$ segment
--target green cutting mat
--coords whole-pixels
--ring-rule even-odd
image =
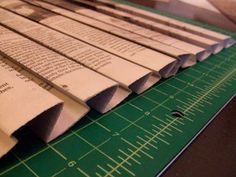
[[[152,177],[161,173],[170,162],[174,160],[202,129],[211,121],[214,116],[229,100],[236,92],[236,45],[221,52],[220,54],[211,57],[205,61],[198,64],[191,68],[180,71],[176,76],[163,81],[141,95],[133,95],[124,103],[117,108],[104,115],[101,115],[95,112],[91,112],[69,131],[64,135],[51,143],[47,145],[42,142],[37,138],[28,130],[20,130],[17,135],[21,141],[11,153],[0,160],[0,176],[20,177],[37,176],[43,177],[54,176],[62,177],[93,176],[115,176],[129,176]],[[170,114],[174,109],[183,113],[184,117],[175,117]],[[217,28],[195,22],[189,20],[185,20],[214,30],[219,31]],[[229,33],[225,31],[221,30],[224,33],[232,35],[236,39],[236,34]]]

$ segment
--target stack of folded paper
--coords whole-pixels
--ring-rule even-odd
[[[151,87],[161,79],[175,75],[180,67],[184,68],[191,66],[213,54],[220,52],[224,48],[229,47],[235,43],[231,37],[188,24],[162,16],[108,1],[103,0],[95,1],[89,1],[79,0],[75,2],[69,2],[65,0],[0,0],[0,7],[0,92],[0,157],[7,153],[17,142],[13,133],[23,126],[29,127],[46,142],[53,140],[67,130],[85,115],[91,108],[101,113],[105,113],[119,104],[132,92],[139,94]]]

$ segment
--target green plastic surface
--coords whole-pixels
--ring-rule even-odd
[[[6,156],[0,160],[0,176],[19,177],[29,177],[38,176],[42,177],[55,176],[62,177],[93,176],[108,176],[112,177],[119,176],[129,176],[152,177],[160,173],[191,141],[212,119],[217,112],[222,108],[236,92],[236,46],[224,50],[215,56],[211,56],[207,60],[187,69],[180,71],[176,76],[163,81],[139,96],[135,95],[130,96],[123,104],[106,114],[102,115],[95,112],[91,112],[70,130],[62,136],[49,144],[45,144],[26,129],[18,131],[16,136],[20,139],[20,143]],[[230,35],[236,38],[236,34],[221,30],[215,27],[180,18],[179,19],[217,31]],[[175,117],[170,114],[174,110],[184,113],[184,117]],[[152,11],[151,9],[142,7],[143,8]],[[162,14],[171,16],[163,12]]]

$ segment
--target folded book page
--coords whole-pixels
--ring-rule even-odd
[[[118,9],[129,13],[134,15],[160,23],[177,28],[200,36],[205,37],[212,40],[220,42],[225,48],[232,46],[235,42],[231,37],[220,33],[216,32],[197,26],[187,23],[168,17],[157,14],[140,9],[132,7],[127,5],[121,4],[107,0],[93,0],[91,1],[96,1],[109,6],[115,9]]]
[[[221,51],[224,47],[225,46],[221,43],[204,37],[190,33],[191,32],[184,31],[176,28],[147,19],[144,19],[135,15],[128,13],[124,11],[120,11],[112,8],[89,2],[82,0],[76,0],[76,1],[88,4],[96,8],[96,10],[121,19],[139,25],[143,27],[149,28],[155,31],[168,35],[193,44],[211,51],[211,52],[215,54]]]
[[[178,54],[175,49],[172,55],[176,55],[181,58],[181,55],[184,55],[183,51],[189,52],[190,53],[195,55],[198,61],[201,61],[207,58],[211,53],[211,51],[209,51],[203,48],[183,41],[167,35],[139,26],[111,16],[86,8],[82,8],[77,6],[79,8],[75,11],[82,15],[98,20],[103,23],[100,23],[99,27],[103,27],[104,29],[104,23],[114,26],[110,33],[118,34],[117,33],[124,37],[129,37],[127,36],[131,34],[131,41],[133,39],[135,40],[134,41],[144,45],[146,44],[147,46],[158,50],[158,46],[160,46],[160,43],[177,48],[178,49],[182,50],[182,53],[180,53],[180,50]],[[164,48],[164,49],[167,54],[171,52],[170,48]],[[187,60],[186,65],[190,65],[189,66],[194,64],[194,62],[190,63],[192,61],[188,61]],[[151,41],[144,38],[148,38],[158,42],[148,42]],[[124,34],[124,30],[125,30],[129,32],[125,32],[126,36],[121,34]],[[58,2],[58,0],[51,2],[52,3]],[[136,34],[132,36],[131,32]],[[159,51],[163,49],[159,48]],[[93,24],[95,27],[94,23]],[[96,27],[98,26],[97,24]]]
[[[3,65],[9,70],[7,71],[15,72],[15,69],[23,77],[27,78],[34,82],[47,91],[58,98],[63,101],[64,104],[61,112],[59,118],[54,126],[53,130],[50,135],[47,135],[49,136],[43,139],[48,142],[57,137],[63,133],[67,130],[85,115],[90,110],[88,106],[82,102],[77,101],[64,94],[64,93],[57,89],[52,86],[38,77],[37,77],[23,68],[9,60],[8,58],[2,56],[1,61],[3,67]]]
[[[123,88],[119,87],[118,83],[103,76],[77,63],[72,61],[67,58],[40,45],[28,39],[5,28],[0,26],[0,52],[10,58],[14,61],[23,66],[38,76],[42,79],[50,83],[56,88],[60,90],[67,95],[72,97],[76,100],[86,103],[91,107],[102,113],[106,112],[111,109],[118,104],[125,98],[129,95],[129,91]]]
[[[0,130],[0,148],[1,146],[0,151],[0,158],[6,154],[8,152],[16,145],[17,141],[14,137],[6,135],[5,133],[1,131],[1,128]]]
[[[89,18],[84,15],[84,13],[88,14],[88,16],[92,16],[95,15],[96,16],[102,13],[94,14],[92,10],[82,8],[77,5],[61,0],[52,1],[48,1],[46,2],[54,4],[56,5],[47,4],[47,3],[40,1],[31,1],[25,0],[25,2],[39,6],[54,12],[75,20],[82,23],[96,28],[101,30],[115,35],[128,40],[139,44],[165,54],[181,60],[182,66],[185,67],[190,66],[196,63],[196,57],[188,51],[187,52],[183,50],[177,48],[163,43],[146,38],[142,36],[129,31],[118,28],[112,25],[101,22],[95,19]],[[203,53],[208,55],[208,53],[201,49],[200,53]],[[61,6],[57,7],[55,5]],[[65,8],[69,10],[62,9]],[[72,11],[76,13],[69,12]]]
[[[0,6],[6,8],[31,19],[63,33],[65,33],[70,36],[88,43],[116,55],[120,56],[125,59],[132,62],[140,65],[152,70],[152,71],[159,72],[163,77],[167,77],[176,73],[179,67],[179,61],[171,57],[157,52],[121,38],[115,36],[102,31],[83,24],[56,14],[38,7],[15,0],[10,2],[6,1],[1,1]],[[36,18],[34,13],[32,16],[32,12],[37,13]],[[31,15],[27,15],[28,11]],[[14,1],[16,3],[10,3]]]
[[[17,142],[13,137],[13,133],[17,130],[23,126],[27,124],[34,126],[34,130],[46,141],[47,137],[49,137],[53,130],[56,123],[59,118],[60,112],[63,106],[63,102],[40,87],[26,78],[21,76],[18,72],[9,70],[4,63],[0,59],[0,101],[0,143],[1,147],[0,153],[0,157],[7,153]]]
[[[119,57],[111,54],[82,42],[75,39],[66,35],[24,18],[5,10],[0,9],[0,23],[44,45],[70,58],[75,61],[85,65],[85,66],[98,72],[118,82],[128,90],[129,88],[136,93],[140,93],[144,91],[160,80],[160,76],[157,72],[155,73],[150,70],[130,62]],[[122,72],[120,70],[122,67]]]

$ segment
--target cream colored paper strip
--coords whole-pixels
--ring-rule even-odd
[[[83,41],[102,49],[119,56],[127,60],[145,67],[152,70],[152,71],[159,72],[163,77],[167,77],[176,73],[179,67],[179,62],[175,59],[166,55],[162,54],[134,43],[99,30],[75,21],[53,13],[49,11],[41,9],[31,5],[23,3],[24,2],[14,0],[10,2],[6,1],[1,1],[0,5],[22,15],[23,15],[33,20],[59,31],[67,34],[75,38]],[[24,7],[24,11],[22,11],[19,7]],[[29,14],[26,12],[32,12]],[[36,17],[35,15],[36,11],[37,13]]]
[[[90,9],[79,6],[74,3],[69,2],[65,0],[56,0],[52,1],[48,0],[44,0],[45,2],[53,4],[62,8],[57,8],[58,7],[39,1],[24,0],[32,4],[37,4],[47,9],[68,17],[93,26],[97,28],[125,38],[159,51],[168,54],[181,58],[185,54],[184,51],[195,55],[198,61],[201,61],[205,59],[211,54],[210,51],[206,50],[205,49],[177,39],[149,29],[145,28],[139,26],[110,16]],[[185,62],[184,66],[190,66],[194,64],[194,60],[189,59]],[[61,9],[64,8],[79,14],[78,16],[65,10]],[[181,50],[176,50],[172,48],[168,48],[164,45],[167,45]],[[85,17],[87,17],[94,19],[92,20]]]
[[[66,58],[40,45],[9,30],[4,27],[0,27],[0,51],[7,56],[13,60],[17,62],[26,68],[31,71],[45,81],[49,82],[56,88],[60,90],[64,93],[71,96],[76,100],[86,103],[90,106],[98,111],[103,113],[111,109],[118,104],[125,98],[129,95],[129,91],[119,87],[117,83],[81,65]]]
[[[63,105],[61,100],[44,90],[32,82],[25,78],[21,78],[18,72],[14,71],[10,71],[6,68],[4,63],[0,59],[0,101],[1,99],[0,106],[0,157],[7,153],[17,142],[12,136],[13,133],[21,127],[27,124],[36,124],[35,129],[43,138],[49,136],[53,130],[54,126],[57,121],[59,117],[60,112]],[[43,131],[39,131],[40,128]]]
[[[160,76],[157,72],[155,73],[150,70],[130,62],[119,57],[111,54],[82,42],[68,36],[36,23],[24,18],[5,10],[0,9],[0,23],[27,36],[28,37],[70,58],[75,61],[85,65],[85,66],[98,72],[118,82],[128,90],[129,88],[136,93],[140,93],[144,91],[160,80]]]
[[[16,145],[17,141],[15,138],[7,135],[3,132],[2,132],[0,128],[0,158],[8,152]]]
[[[72,98],[71,98],[52,86],[44,81],[38,77],[27,71],[23,68],[12,62],[8,59],[4,57],[0,59],[0,61],[4,67],[8,69],[8,71],[15,72],[15,70],[19,72],[22,76],[31,80],[58,98],[63,101],[64,104],[58,120],[54,126],[53,130],[50,135],[49,134],[46,138],[42,137],[44,140],[48,142],[62,134],[78,121],[90,110],[88,106],[85,104],[81,102],[76,101]]]
[[[182,67],[186,67],[194,65],[196,62],[196,57],[188,51],[181,50],[171,46],[149,39],[137,34],[116,27],[87,17],[79,14],[81,9],[81,7],[79,11],[74,8],[79,6],[77,6],[73,7],[73,4],[63,1],[52,1],[54,2],[47,1],[54,4],[60,5],[62,8],[39,1],[26,1],[31,4],[37,5],[44,8],[70,18],[87,25],[97,28],[101,30],[115,35],[128,40],[158,51],[176,58],[180,59],[182,64]],[[74,13],[64,9],[63,8],[67,8],[68,9],[74,11],[75,9],[76,13]],[[205,54],[202,55],[208,54],[208,52],[201,51]]]
[[[101,13],[88,9],[81,9],[77,11],[77,12],[83,15],[85,15],[91,18],[94,18],[101,21],[102,22],[112,25],[121,29],[123,30],[121,30],[116,29],[115,34],[119,33],[120,34],[125,34],[127,35],[122,35],[122,37],[126,37],[131,36],[130,38],[139,43],[145,45],[154,49],[158,49],[159,47],[157,46],[163,46],[163,48],[160,47],[159,51],[164,50],[162,51],[167,53],[168,55],[168,52],[174,51],[173,54],[180,58],[188,53],[195,55],[198,61],[202,61],[206,59],[211,53],[211,51],[209,51],[203,48],[183,41],[164,34],[133,24]],[[190,66],[194,64],[194,60],[187,60],[185,65]],[[167,46],[160,45],[160,43],[180,49],[181,50],[174,50],[170,48],[165,47]],[[125,30],[130,32],[125,33],[124,29]],[[104,26],[102,23],[100,27]],[[151,39],[154,41],[149,40],[147,39]],[[134,33],[136,34],[131,34]]]
[[[221,51],[224,47],[225,46],[221,43],[204,37],[190,33],[190,32],[185,31],[163,24],[155,22],[151,21],[153,20],[144,19],[141,17],[135,16],[137,15],[130,14],[124,11],[121,11],[104,6],[94,3],[82,0],[75,0],[77,1],[87,5],[89,5],[99,11],[107,14],[135,24],[139,25],[143,27],[148,28],[161,33],[171,36],[198,46],[206,49],[211,51],[211,52],[215,54]]]
[[[143,10],[126,5],[113,2],[109,0],[91,0],[94,1],[100,2],[107,5],[112,8],[121,10],[140,17],[154,21],[160,23],[170,26],[189,32],[200,36],[205,37],[212,40],[217,41],[223,44],[226,49],[236,43],[235,42],[230,36],[215,32],[201,27],[190,24],[180,21],[174,19],[169,17],[164,16],[154,13]]]

